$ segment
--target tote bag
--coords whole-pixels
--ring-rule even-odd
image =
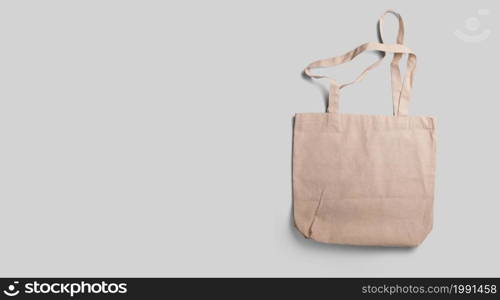
[[[399,18],[399,31],[396,44],[385,44],[381,38],[381,43],[366,43],[343,55],[313,62],[305,68],[305,74],[312,78],[329,78],[312,72],[316,68],[331,67],[350,61],[365,51],[377,51],[382,53],[380,59],[366,69],[352,83],[340,84],[331,78],[327,113],[296,113],[294,121],[293,148],[293,205],[295,225],[305,237],[324,243],[389,246],[418,246],[432,229],[435,171],[435,154],[436,142],[434,117],[408,116],[411,88],[416,65],[416,54],[403,44],[404,28],[402,17],[393,11],[386,11],[379,20],[379,30],[382,37],[382,25],[385,14],[393,14]],[[339,112],[339,93],[341,89],[362,79],[368,71],[380,64],[386,53],[394,53],[391,65],[391,78],[393,105],[393,116],[345,114]],[[405,75],[402,80],[399,64],[404,55],[407,59]]]

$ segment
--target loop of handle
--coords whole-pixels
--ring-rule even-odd
[[[386,15],[391,14],[397,17],[398,19],[399,25],[397,38],[396,43],[399,44],[404,44],[404,23],[401,15],[398,13],[392,10],[388,10],[384,12],[384,13],[379,19],[378,24],[378,28],[379,30],[381,43],[384,43],[383,36],[383,25],[384,19]]]
[[[367,72],[379,65],[384,58],[386,53],[394,53],[393,59],[391,63],[391,78],[393,105],[393,111],[394,115],[407,115],[411,89],[413,81],[414,72],[416,67],[416,55],[412,50],[403,45],[404,37],[404,25],[402,17],[396,12],[388,9],[379,19],[378,24],[380,35],[381,43],[366,43],[340,56],[319,60],[312,63],[307,66],[304,71],[310,78],[329,78],[326,76],[314,74],[310,70],[317,68],[332,67],[352,60],[361,53],[368,51],[377,51],[382,52],[382,56],[375,62],[364,70],[357,78],[350,82],[343,84],[338,84],[335,80],[331,79],[330,86],[329,102],[327,112],[338,112],[338,99],[340,89],[360,81],[366,76]],[[399,19],[399,26],[396,44],[383,44],[383,18],[389,14],[393,14]],[[399,64],[403,54],[408,54],[406,73],[403,82],[401,79]]]
[[[391,76],[392,95],[393,103],[393,114],[398,115],[399,110],[400,96],[400,92],[403,88],[401,80],[401,76],[399,64],[403,54],[398,53],[393,54],[393,59],[390,66]],[[379,30],[381,43],[384,43],[383,26],[385,16],[391,14],[398,18],[398,32],[396,42],[398,44],[404,44],[404,24],[402,16],[398,13],[392,10],[388,10],[379,18],[378,25]]]

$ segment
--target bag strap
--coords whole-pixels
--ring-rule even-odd
[[[386,11],[379,20],[379,29],[382,36],[383,17],[388,14],[397,14],[399,21],[399,30],[396,44],[373,43],[373,42],[363,44],[353,50],[346,53],[340,56],[314,61],[306,67],[304,71],[309,77],[318,79],[321,78],[330,78],[330,86],[329,101],[327,111],[337,113],[340,89],[362,80],[370,70],[378,66],[385,57],[385,53],[395,53],[391,65],[391,79],[393,94],[393,112],[395,116],[407,115],[411,89],[416,65],[416,55],[412,50],[402,44],[404,36],[404,27],[402,19],[400,15],[392,11]],[[311,73],[311,69],[330,67],[336,66],[352,60],[360,54],[367,51],[377,51],[382,52],[382,56],[374,63],[368,67],[353,81],[343,84],[339,84],[333,79],[323,75],[319,75]],[[403,54],[408,54],[407,64],[405,77],[402,83],[399,67],[399,62]]]
[[[402,88],[401,76],[400,72],[399,63],[402,57],[402,53],[396,53],[393,55],[393,59],[390,66],[391,74],[392,97],[393,99],[393,114],[396,115],[398,114],[399,110],[400,97]],[[380,36],[381,43],[384,43],[383,34],[383,29],[384,17],[389,14],[391,14],[397,17],[399,22],[398,31],[396,42],[398,44],[404,44],[404,23],[402,18],[400,14],[392,10],[387,10],[379,19],[378,23],[378,27]]]

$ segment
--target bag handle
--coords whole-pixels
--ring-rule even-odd
[[[398,19],[399,25],[397,38],[396,43],[399,44],[404,44],[404,23],[401,15],[398,13],[392,10],[388,10],[384,12],[384,14],[379,18],[378,23],[378,27],[380,35],[380,39],[383,44],[383,27],[384,19],[386,15],[391,14],[397,17]]]
[[[329,100],[327,112],[338,113],[338,101],[340,89],[362,80],[370,70],[378,66],[385,57],[385,53],[395,53],[391,65],[391,80],[393,92],[393,114],[396,116],[407,115],[411,89],[413,81],[414,72],[416,67],[416,55],[412,50],[402,44],[404,36],[404,27],[402,19],[400,15],[390,10],[385,12],[379,20],[379,29],[382,36],[383,17],[388,14],[396,14],[399,19],[399,30],[397,40],[397,44],[369,43],[365,43],[350,51],[340,56],[314,61],[305,68],[304,72],[311,78],[330,78],[330,87]],[[336,66],[352,60],[360,54],[367,51],[377,51],[382,52],[382,56],[374,63],[368,67],[353,81],[343,84],[339,84],[333,79],[323,75],[319,75],[311,73],[311,69],[330,67]],[[399,62],[403,54],[408,54],[407,64],[405,78],[402,83],[399,67]]]
[[[392,97],[393,99],[393,114],[398,116],[401,92],[402,88],[401,75],[399,65],[399,63],[402,57],[402,54],[398,53],[393,54],[393,59],[390,66],[391,74]],[[384,43],[383,36],[383,29],[384,17],[391,14],[398,18],[398,32],[396,42],[398,44],[404,44],[404,23],[402,18],[400,14],[392,10],[387,10],[379,19],[378,23],[378,27],[380,36],[381,43]]]

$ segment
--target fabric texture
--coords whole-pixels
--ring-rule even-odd
[[[330,94],[326,113],[299,113],[295,115],[293,142],[293,196],[294,218],[297,229],[306,237],[320,242],[357,245],[398,246],[414,247],[420,244],[432,229],[435,176],[436,122],[433,117],[408,116],[410,95],[416,64],[416,54],[403,44],[404,26],[401,16],[390,9],[379,20],[379,30],[382,36],[383,19],[388,13],[397,16],[399,21],[399,31],[396,44],[385,44],[381,36],[381,43],[366,43],[343,55],[316,61],[307,66],[304,71],[310,78],[328,78],[311,72],[316,68],[331,67],[350,61],[365,51],[378,51],[382,53],[380,59],[366,69],[352,82],[341,84],[330,78]],[[342,88],[362,80],[369,71],[379,65],[387,53],[394,53],[390,68],[393,104],[393,116],[343,114],[339,112],[339,93]],[[399,65],[403,55],[407,55],[406,73],[402,81]]]

